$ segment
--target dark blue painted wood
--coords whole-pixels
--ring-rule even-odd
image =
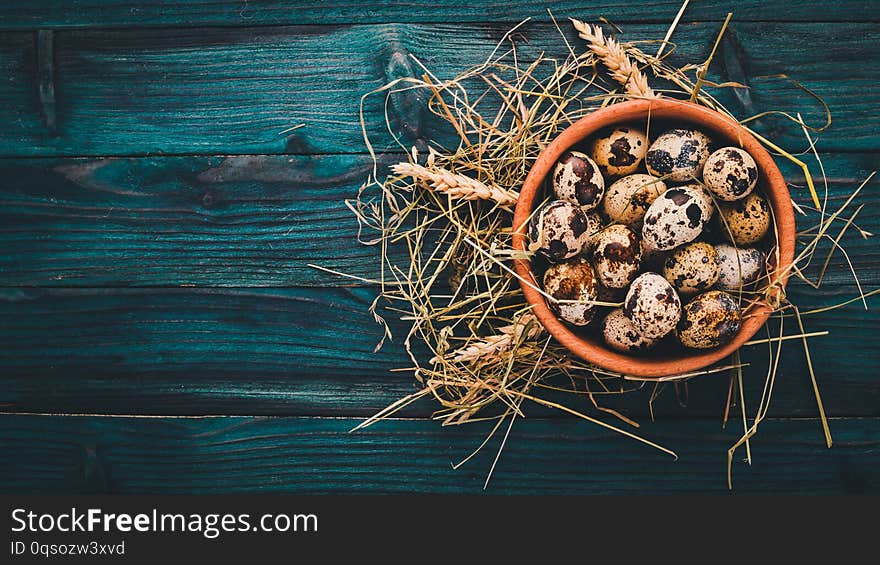
[[[488,430],[487,424],[439,428],[434,421],[400,420],[381,423],[360,433],[347,433],[359,420],[324,418],[158,418],[0,417],[0,450],[16,454],[15,465],[0,465],[0,492],[173,493],[479,493],[498,446],[497,439],[459,471],[450,468],[480,444]],[[514,426],[494,474],[490,494],[726,494],[726,450],[737,439],[737,425],[721,431],[719,420],[691,420],[664,421],[641,429],[641,434],[677,451],[679,460],[587,423],[568,421],[520,420]],[[832,420],[837,443],[831,451],[824,447],[821,431],[813,420],[768,420],[752,443],[753,466],[745,465],[741,450],[734,466],[735,493],[859,494],[880,492],[880,422],[876,419]]]
[[[356,117],[360,94],[413,70],[404,63],[412,53],[445,78],[482,60],[513,22],[535,14],[519,54],[565,53],[544,9],[588,19],[603,15],[623,23],[629,39],[661,38],[680,2],[667,0],[646,4],[603,0],[587,9],[579,2],[527,3],[398,2],[262,3],[260,11],[231,1],[146,2],[41,0],[0,6],[0,30],[0,54],[0,157],[0,201],[0,411],[21,412],[245,415],[219,418],[123,418],[0,415],[0,447],[16,464],[0,466],[0,491],[19,492],[478,492],[493,455],[491,448],[458,473],[448,467],[481,441],[484,427],[443,428],[428,420],[394,421],[355,435],[344,433],[362,417],[415,388],[413,378],[388,370],[408,363],[398,343],[372,353],[380,332],[366,312],[372,289],[326,288],[343,282],[307,269],[310,261],[368,276],[374,270],[375,252],[351,243],[354,224],[340,200],[352,196],[367,167]],[[789,73],[820,93],[832,106],[836,123],[817,139],[825,153],[835,203],[879,161],[876,75],[879,4],[853,0],[835,5],[806,0],[795,9],[749,0],[737,4],[732,37],[710,70],[710,79],[747,79],[753,109],[801,110],[813,122],[822,115],[808,97],[768,74]],[[769,421],[754,444],[755,466],[736,465],[737,492],[877,493],[880,393],[875,374],[879,359],[872,340],[880,317],[853,306],[809,320],[808,329],[829,329],[833,336],[814,341],[813,358],[830,415],[871,417],[834,420],[835,449],[824,449],[798,343],[787,344],[771,414],[811,419]],[[515,427],[493,483],[497,493],[724,493],[724,453],[740,427],[718,431],[726,387],[722,377],[691,382],[688,409],[678,407],[669,391],[657,403],[661,422],[641,432],[680,451],[679,463],[595,427],[535,410]],[[677,61],[699,62],[705,57],[729,2],[694,2],[676,33]],[[421,136],[449,142],[410,100],[397,99],[394,118],[409,144]],[[830,285],[820,293],[793,286],[791,296],[807,307],[851,298],[855,289],[838,259]],[[877,248],[871,240],[848,244],[866,289],[879,286]],[[876,186],[867,188],[860,224],[879,234]],[[765,119],[762,130],[795,148],[804,147],[799,132]],[[645,397],[634,397],[614,406],[635,417],[645,412]],[[746,380],[750,394],[759,387],[762,350],[746,356],[757,364]],[[383,129],[377,99],[364,116],[371,131]],[[427,401],[409,409],[408,415],[426,417],[434,407]],[[299,122],[308,126],[285,135],[280,132]],[[752,111],[725,95],[739,113]],[[798,171],[785,170],[796,185]]]
[[[133,286],[156,285],[263,286],[352,285],[354,281],[328,275],[308,266],[313,263],[357,276],[377,277],[379,248],[357,244],[358,224],[344,200],[353,199],[373,165],[365,156],[249,156],[164,158],[46,159],[0,160],[0,245],[5,251],[0,257],[0,286],[18,285],[33,286]],[[382,163],[406,158],[399,156],[382,156]]]
[[[360,95],[390,81],[388,61],[412,54],[443,79],[483,61],[509,29],[509,24],[438,24],[288,27],[187,29],[58,31],[54,37],[57,135],[45,127],[38,98],[34,33],[0,32],[0,72],[6,79],[0,97],[0,156],[280,153],[364,153],[358,115]],[[818,139],[820,148],[850,151],[878,148],[880,93],[874,88],[878,54],[862,47],[880,42],[880,32],[876,24],[788,24],[743,22],[732,27],[742,48],[740,57],[750,83],[755,111],[774,110],[801,111],[809,122],[823,123],[821,106],[785,80],[760,77],[788,72],[824,97],[835,113],[835,129]],[[706,58],[718,29],[718,23],[682,24],[675,37],[678,49],[672,61],[698,63]],[[538,23],[525,26],[519,54],[524,60],[543,52],[556,57],[567,56],[567,47],[552,24]],[[376,97],[365,106],[365,120],[380,149],[399,149],[384,132],[383,97]],[[805,145],[801,131],[767,119],[775,139],[796,149]],[[661,24],[626,25],[627,39],[662,39],[668,26]],[[446,144],[458,139],[432,121],[409,128]],[[394,121],[418,122],[412,108],[395,107]],[[721,62],[712,65],[709,79],[725,79]],[[568,39],[574,46],[581,43],[566,26]],[[722,96],[737,110],[732,93]],[[298,123],[306,127],[282,133]],[[404,136],[405,146],[417,139]]]
[[[228,289],[191,288],[107,289],[4,289],[0,295],[0,364],[3,368],[0,402],[10,411],[136,414],[193,414],[368,415],[417,388],[410,373],[389,373],[390,369],[411,366],[401,344],[405,328],[391,319],[395,340],[372,353],[382,334],[366,310],[375,292],[370,289]],[[811,350],[829,414],[837,416],[865,415],[880,416],[880,389],[875,378],[880,352],[866,336],[880,331],[880,317],[856,305],[806,319],[807,330],[828,329],[832,336],[812,340]],[[787,342],[771,414],[782,416],[815,416],[817,412],[800,343]],[[727,375],[715,375],[692,382],[688,411],[678,407],[671,388],[658,405],[658,413],[680,417],[699,415],[721,417],[727,388]],[[755,364],[746,374],[750,398],[758,399],[766,370],[766,345],[747,352],[746,360]],[[846,295],[791,291],[792,298],[804,308],[841,301]],[[649,391],[619,401],[603,400],[633,416],[645,417]],[[404,414],[427,416],[437,407],[426,400]],[[563,399],[581,409],[591,409],[587,398]],[[528,407],[529,415],[561,414]]]
[[[194,0],[183,2],[176,0],[94,0],[71,2],[63,0],[34,0],[26,3],[0,5],[0,28],[155,26],[241,26],[295,24],[416,22],[458,21],[463,22],[499,21],[516,22],[528,17],[545,21],[549,19],[548,8],[560,20],[570,17],[588,18],[603,15],[616,22],[640,21],[670,22],[681,6],[681,0],[653,0],[650,5],[622,0],[594,0],[587,5],[577,0],[490,1],[445,0],[441,3],[424,0],[337,0],[312,1],[262,0],[253,3],[236,0]],[[799,0],[793,9],[780,9],[778,5],[761,0],[740,0],[734,3],[724,0],[701,0],[691,2],[682,21],[722,20],[728,11],[735,11],[737,21],[853,21],[880,20],[877,4],[871,0],[840,0],[830,10],[828,3],[817,0]]]

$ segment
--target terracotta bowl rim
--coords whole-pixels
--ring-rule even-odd
[[[707,129],[716,139],[720,138],[747,151],[755,159],[759,172],[759,185],[772,207],[776,225],[779,262],[785,270],[770,266],[771,278],[782,292],[786,284],[794,256],[795,238],[795,219],[786,182],[771,156],[747,130],[731,119],[704,106],[680,100],[663,98],[648,100],[633,100],[610,105],[585,116],[561,132],[541,153],[533,165],[521,189],[513,220],[513,248],[525,252],[527,225],[544,180],[562,153],[599,130],[610,126],[644,120],[650,115],[652,119],[665,120],[679,118],[686,122]],[[532,272],[530,260],[516,259],[515,267],[526,299],[533,308],[533,313],[551,335],[577,356],[608,371],[645,378],[656,378],[698,371],[731,355],[745,343],[764,325],[773,309],[766,302],[753,305],[748,311],[740,331],[731,342],[718,348],[675,357],[635,357],[615,351],[595,341],[577,334],[559,320],[536,289],[538,283]]]

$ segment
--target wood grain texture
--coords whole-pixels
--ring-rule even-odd
[[[493,0],[476,3],[464,0],[446,0],[441,3],[419,0],[333,0],[318,2],[275,0],[244,2],[240,0],[202,0],[182,2],[178,0],[139,1],[125,0],[82,0],[72,3],[61,0],[35,0],[18,5],[10,3],[0,6],[0,29],[61,27],[172,26],[236,26],[343,23],[422,22],[518,21],[527,17],[548,21],[548,8],[557,18],[603,16],[618,22],[640,21],[669,22],[681,7],[681,0],[653,0],[648,8],[640,4],[623,0],[595,0],[588,5],[574,0],[498,2]],[[835,3],[832,11],[826,2],[815,0],[799,0],[795,9],[780,10],[778,6],[762,0],[740,0],[734,4],[725,0],[701,0],[690,4],[683,21],[720,20],[733,9],[737,21],[762,20],[787,21],[855,21],[880,20],[877,4],[870,0],[843,0]]]
[[[3,369],[0,403],[5,411],[128,414],[162,414],[369,415],[418,388],[412,373],[388,371],[410,365],[403,346],[404,327],[390,318],[395,339],[373,354],[382,334],[366,310],[375,292],[370,289],[104,289],[5,289],[0,296],[0,365]],[[875,310],[865,312],[859,304],[806,319],[807,331],[828,330],[832,335],[811,341],[812,357],[829,414],[836,416],[880,415],[880,390],[876,377],[880,353],[865,336],[880,331],[880,319]],[[771,412],[775,416],[816,416],[816,408],[800,343],[787,341]],[[721,416],[727,390],[726,374],[697,379],[690,386],[686,410],[679,405],[671,387],[662,394],[656,413],[674,417]],[[767,362],[767,346],[757,346],[744,351],[750,399],[759,397]],[[647,415],[650,386],[637,396],[601,400],[637,418]],[[794,292],[791,297],[804,308],[843,301],[845,293]],[[427,400],[403,412],[410,416],[428,416],[438,406]],[[579,409],[592,410],[588,398],[565,398]],[[525,410],[531,416],[561,415],[529,405]],[[424,360],[430,356],[417,348],[415,352]],[[795,331],[790,320],[787,333]]]
[[[32,159],[0,162],[0,281],[0,285],[125,286],[159,285],[264,286],[349,285],[356,281],[329,275],[308,266],[315,263],[354,275],[373,277],[379,273],[379,248],[358,244],[358,222],[344,201],[354,198],[372,167],[371,159],[360,156],[230,156],[218,157],[67,159]],[[379,162],[399,161],[405,156],[384,155]]]
[[[635,3],[619,0],[498,3],[332,0],[328,2],[120,0],[38,1],[0,6],[0,162],[0,409],[0,450],[14,463],[0,466],[0,491],[22,493],[401,493],[479,493],[498,441],[458,472],[449,468],[483,440],[486,425],[444,428],[426,419],[437,406],[425,400],[401,413],[419,419],[387,421],[356,435],[347,431],[373,412],[417,388],[411,374],[390,371],[407,365],[399,322],[390,321],[397,340],[374,352],[381,333],[366,310],[376,291],[307,268],[310,261],[365,277],[375,275],[376,251],[353,243],[356,225],[341,200],[353,197],[369,166],[356,114],[361,93],[418,70],[412,54],[445,79],[483,60],[513,23],[534,15],[519,44],[520,57],[566,54],[545,9],[559,17],[608,18],[624,24],[627,39],[662,38],[680,0]],[[831,201],[838,204],[867,172],[880,168],[880,92],[875,88],[880,4],[869,0],[801,1],[784,9],[766,1],[694,1],[675,36],[677,62],[702,62],[728,9],[737,13],[708,78],[747,81],[749,93],[720,95],[741,116],[768,109],[803,111],[811,123],[822,119],[819,105],[784,80],[760,77],[787,72],[824,97],[834,112],[833,128],[817,136],[831,183]],[[687,396],[668,387],[656,403],[657,424],[646,418],[648,392],[605,402],[642,422],[641,434],[679,451],[679,462],[599,428],[532,406],[513,429],[489,492],[539,494],[725,493],[725,452],[742,427],[737,419],[720,429],[727,377],[692,380]],[[832,332],[811,342],[812,357],[830,416],[836,445],[825,450],[800,344],[787,342],[769,419],[752,445],[755,465],[736,464],[736,493],[880,493],[880,387],[875,376],[880,354],[870,337],[880,331],[880,317],[855,305],[807,319],[807,329]],[[391,99],[393,126],[405,143],[455,142],[420,109],[425,100],[412,93]],[[821,292],[793,285],[790,296],[804,308],[847,300],[856,291],[838,255],[829,285]],[[854,240],[847,245],[866,290],[880,286],[880,254],[873,240]],[[766,349],[761,345],[744,352],[748,398],[754,398],[761,385]],[[798,151],[805,146],[800,132],[773,118],[755,126]],[[860,226],[880,234],[876,183],[864,192]],[[370,131],[384,131],[380,98],[366,105],[365,120]],[[807,201],[800,172],[781,162],[800,202]],[[73,413],[159,415],[151,418],[77,416]],[[385,137],[376,146],[387,153],[400,150]],[[607,420],[583,399],[575,406]],[[168,418],[209,413],[221,417]]]
[[[483,61],[509,28],[509,24],[487,24],[402,24],[202,29],[195,33],[189,29],[59,31],[54,36],[56,132],[45,128],[36,91],[36,58],[33,33],[7,32],[0,34],[0,71],[6,79],[0,97],[0,156],[192,154],[360,153],[366,151],[357,117],[361,95],[398,77],[407,67],[390,63],[414,55],[442,79]],[[785,79],[759,77],[788,73],[824,97],[835,113],[834,130],[817,138],[820,148],[850,151],[878,149],[880,92],[874,87],[878,55],[862,47],[880,41],[880,27],[870,23],[789,24],[744,22],[736,24],[738,75],[741,69],[751,86],[751,109],[742,109],[731,91],[719,95],[743,116],[768,109],[801,111],[808,121],[822,123],[821,106]],[[457,138],[417,112],[413,104],[393,104],[393,126],[402,133],[404,146],[431,139],[448,145]],[[682,24],[674,38],[679,47],[673,61],[697,63],[705,60],[718,29],[717,23]],[[561,57],[568,53],[553,24],[537,23],[525,27],[518,51],[523,60],[542,52]],[[364,119],[370,132],[377,132],[377,149],[399,150],[385,131],[382,96],[367,102]],[[767,119],[756,127],[796,149],[805,146],[802,133],[778,120]],[[668,26],[664,24],[635,24],[627,26],[627,39],[661,39]],[[721,62],[712,65],[709,79],[725,79],[725,68]],[[283,133],[295,124],[305,124],[304,128]],[[803,56],[814,51],[821,45],[821,56]],[[573,45],[579,44],[573,34],[567,33]]]
[[[496,440],[458,472],[450,468],[480,443],[488,430],[484,424],[443,428],[436,422],[420,420],[392,420],[355,434],[347,433],[359,421],[348,419],[281,418],[132,419],[81,417],[0,417],[0,450],[16,454],[15,465],[0,465],[0,491],[19,493],[436,493],[479,493],[498,446]],[[516,422],[493,476],[490,494],[645,494],[726,493],[726,450],[735,440],[736,430],[721,431],[718,421],[670,421],[646,427],[641,433],[677,451],[679,460],[587,423],[527,420]],[[836,419],[831,422],[837,442],[831,450],[826,449],[816,420],[768,420],[752,443],[753,466],[749,467],[738,457],[733,469],[736,494],[855,494],[880,492],[880,422],[876,419]]]
[[[404,365],[403,349],[396,347],[373,353],[383,334],[366,311],[373,294],[365,289],[330,291],[307,289],[264,291],[256,289],[158,289],[154,291],[91,289],[45,293],[37,290],[5,291],[2,302],[2,327],[11,334],[0,355],[4,376],[0,403],[21,409],[23,400],[33,408],[79,411],[103,405],[105,409],[153,413],[210,412],[241,413],[263,404],[262,413],[336,413],[373,411],[385,406],[395,396],[413,391],[414,380],[391,377],[391,385],[382,385],[391,367]],[[107,386],[106,399],[95,403],[87,398]],[[27,352],[25,342],[40,349]]]
[[[373,164],[367,156],[259,156],[68,159],[0,159],[0,286],[156,286],[179,285],[271,287],[284,286],[331,286],[361,284],[308,267],[311,263],[365,278],[379,278],[379,248],[357,244],[357,222],[343,200],[353,199]],[[824,164],[830,183],[830,205],[833,210],[871,170],[880,169],[880,153],[826,154]],[[843,241],[867,288],[880,285],[880,252],[874,240],[863,240],[853,233]],[[880,178],[864,189],[858,225],[880,235]],[[791,184],[793,197],[805,206],[809,201],[801,172],[783,160],[778,160]],[[852,282],[843,254],[838,254],[827,281],[832,285]],[[388,154],[380,156],[380,169],[406,157]],[[403,260],[406,250],[393,246],[391,254]],[[818,166],[812,167],[821,188]],[[809,227],[801,217],[800,230]]]

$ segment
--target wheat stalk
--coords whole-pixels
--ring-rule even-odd
[[[476,361],[484,361],[497,360],[507,351],[522,338],[533,339],[541,335],[544,329],[533,314],[526,313],[511,325],[501,327],[498,334],[486,337],[475,343],[452,352],[451,362],[460,363],[472,363]],[[430,360],[432,364],[440,361],[440,357],[435,357]]]
[[[432,189],[446,193],[455,198],[460,198],[468,200],[492,200],[503,206],[510,206],[516,203],[518,196],[516,192],[503,189],[496,186],[490,186],[464,175],[453,173],[440,167],[429,168],[409,162],[402,162],[390,167],[395,174],[405,176],[411,176],[428,184]]]
[[[587,41],[592,52],[597,55],[609,70],[612,78],[624,86],[627,93],[633,97],[648,98],[659,98],[660,96],[649,87],[647,77],[632,62],[621,45],[612,38],[606,37],[600,27],[571,18],[571,22],[581,38]]]

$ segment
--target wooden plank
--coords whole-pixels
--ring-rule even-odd
[[[357,282],[309,268],[312,263],[361,277],[379,278],[379,249],[357,244],[357,222],[343,200],[353,198],[373,165],[367,156],[301,156],[176,157],[81,159],[9,159],[0,161],[0,286],[113,286],[187,285],[264,287],[350,285]],[[880,167],[880,153],[826,154],[824,164],[830,183],[831,207],[838,207],[859,181]],[[843,242],[869,287],[880,267],[880,251],[873,240],[859,239],[854,232]],[[880,234],[880,178],[867,187],[859,201],[866,204],[857,221],[864,229]],[[809,201],[801,172],[779,159],[796,199],[806,205]],[[840,253],[830,273],[830,284],[848,284],[852,277]],[[402,155],[381,155],[380,167],[402,159]],[[402,260],[406,252],[395,247],[392,252]],[[819,167],[812,167],[820,187]],[[809,227],[802,219],[800,229]]]
[[[65,290],[54,292],[6,289],[1,302],[3,333],[9,332],[0,356],[4,376],[0,404],[51,410],[91,410],[102,405],[105,410],[166,413],[209,412],[240,413],[255,407],[260,413],[336,413],[373,411],[385,406],[389,398],[414,391],[415,382],[408,378],[364,380],[363,375],[388,376],[388,369],[405,364],[404,352],[397,347],[372,353],[383,334],[367,312],[373,292],[364,288],[329,291],[313,289],[288,289],[273,291],[250,289]],[[107,399],[93,404],[82,392],[107,388]]]
[[[572,0],[500,2],[493,0],[476,3],[460,0],[447,0],[443,2],[384,0],[334,0],[319,2],[263,0],[253,5],[236,0],[209,0],[182,2],[171,0],[150,1],[112,0],[79,1],[73,4],[59,0],[38,0],[17,5],[5,4],[0,7],[0,29],[61,27],[174,26],[242,26],[299,24],[413,22],[442,22],[518,21],[528,17],[548,21],[548,8],[558,18],[604,16],[616,22],[649,21],[662,23],[671,21],[681,6],[681,0],[654,0],[649,5],[615,0],[600,0],[590,3],[589,10],[580,2]],[[827,3],[816,0],[800,0],[795,9],[781,10],[774,4],[758,0],[743,0],[734,4],[720,0],[701,0],[690,4],[683,21],[719,20],[729,11],[734,11],[737,21],[855,21],[880,20],[876,2],[869,0],[841,0],[829,11]]]
[[[111,493],[116,494],[221,493],[479,493],[497,449],[497,439],[459,471],[450,468],[479,444],[487,432],[487,425],[474,425],[442,428],[437,422],[418,420],[387,421],[357,434],[347,433],[358,421],[349,419],[281,418],[134,419],[126,418],[1,416],[0,421],[0,448],[15,457],[15,465],[0,465],[0,491],[14,493]],[[735,440],[736,430],[721,431],[717,420],[665,421],[641,430],[644,435],[678,451],[679,460],[584,422],[527,420],[516,422],[497,466],[488,492],[494,494],[726,494],[726,450]],[[827,450],[816,420],[768,420],[752,443],[753,466],[746,466],[740,453],[733,468],[736,494],[880,494],[880,419],[834,419],[835,446]]]
[[[378,275],[379,248],[357,243],[358,223],[344,201],[355,197],[373,164],[366,156],[337,156],[256,156],[102,159],[30,159],[0,162],[0,283],[7,286],[162,285],[278,286],[349,285],[355,281],[332,276],[307,266],[316,263],[354,275],[372,277]],[[381,156],[381,163],[400,160],[402,156]]]
[[[395,339],[377,353],[372,352],[382,335],[366,310],[373,297],[372,289],[4,289],[0,298],[0,368],[0,403],[5,411],[125,414],[164,414],[369,415],[414,390],[418,386],[411,373],[388,372],[393,368],[411,366],[403,348],[404,327],[390,318]],[[807,318],[807,331],[828,330],[832,335],[811,340],[811,352],[828,413],[836,416],[879,415],[880,395],[876,375],[880,352],[869,337],[880,330],[880,315],[855,305]],[[800,342],[787,342],[770,414],[781,416],[816,416],[816,408]],[[727,375],[714,375],[690,383],[686,410],[678,405],[673,388],[666,389],[655,412],[680,417],[699,415],[721,418],[727,387]],[[757,346],[744,359],[754,364],[745,372],[750,398],[758,399],[767,364],[767,346]],[[600,399],[634,417],[646,416],[651,388],[622,399]],[[843,293],[792,291],[789,295],[804,309],[847,299]],[[426,400],[403,413],[427,417],[438,405]],[[565,400],[579,409],[592,410],[587,398]],[[560,414],[527,406],[527,415]],[[787,333],[794,333],[794,321],[788,321]],[[424,361],[428,354],[416,348],[416,354]]]
[[[6,78],[0,99],[0,156],[292,153],[357,153],[365,151],[358,116],[360,96],[392,80],[420,72],[408,57],[413,54],[443,79],[483,61],[509,28],[508,24],[465,24],[458,23],[236,28],[154,29],[59,31],[53,37],[56,130],[46,128],[37,96],[37,67],[33,33],[7,32],[0,35],[0,70]],[[741,109],[729,91],[721,94],[742,116],[769,109],[801,111],[809,121],[821,123],[822,113],[818,103],[784,79],[758,77],[788,73],[824,97],[836,115],[833,129],[818,138],[820,148],[851,151],[880,149],[877,107],[880,101],[873,71],[880,55],[863,47],[880,41],[880,28],[873,24],[790,24],[741,22],[732,27],[740,47],[735,58],[750,80],[753,108]],[[449,144],[456,139],[430,119],[413,98],[394,99],[392,122],[402,132],[404,146],[430,139]],[[697,63],[705,60],[718,29],[718,23],[682,24],[674,38],[679,47],[673,61]],[[551,23],[534,23],[524,28],[519,57],[526,60],[540,52],[562,57],[568,52]],[[400,149],[386,136],[382,96],[369,100],[363,115],[369,131],[376,132],[378,149]],[[771,131],[777,141],[799,148],[805,146],[800,130],[768,118],[761,131]],[[663,24],[626,25],[627,39],[661,39],[668,27]],[[727,79],[723,58],[712,65],[710,79]],[[821,44],[822,57],[804,57]],[[568,31],[569,40],[576,46],[580,42]],[[302,129],[287,131],[296,124],[306,124]]]

